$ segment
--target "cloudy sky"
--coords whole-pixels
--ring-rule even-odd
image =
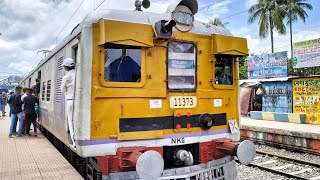
[[[122,9],[133,10],[135,0],[104,0],[90,0],[72,0],[0,0],[0,33],[3,33],[0,37],[0,77],[12,73],[18,73],[26,74],[43,58],[43,54],[36,52],[46,49],[51,49],[59,42],[89,13],[93,11],[99,6],[98,10],[109,9]],[[270,39],[259,39],[257,22],[249,25],[247,22],[248,16],[248,12],[246,12],[251,5],[256,3],[258,0],[198,0],[200,10],[196,16],[197,19],[206,22],[215,17],[222,18],[224,22],[229,22],[227,27],[234,35],[247,38],[250,52],[257,54],[270,52]],[[318,38],[320,37],[320,23],[319,19],[320,11],[320,0],[308,0],[315,10],[306,12],[310,15],[305,24],[300,21],[296,22],[293,26],[294,30],[293,38],[294,42],[304,40]],[[282,35],[275,34],[275,51],[282,51],[286,50],[290,51],[289,33]],[[167,7],[173,0],[151,0],[151,7],[146,11],[164,13]],[[78,7],[78,10],[63,30],[63,27]]]

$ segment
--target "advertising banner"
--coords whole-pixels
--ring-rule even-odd
[[[293,91],[293,112],[296,113],[302,113],[307,114],[307,117],[306,122],[312,124],[320,124],[320,106],[319,102],[320,98],[320,78],[305,78],[301,79],[295,79],[292,81]]]
[[[311,67],[320,66],[320,38],[319,38],[317,39],[316,39],[304,41],[293,43],[293,68],[300,68]]]
[[[272,82],[268,83],[263,83],[262,86],[264,90],[264,93],[262,97],[262,111],[269,112],[290,113],[292,113],[292,86],[291,82]]]
[[[247,57],[248,65],[248,79],[258,79],[276,77],[286,77],[287,75],[287,63],[288,59],[287,55],[287,51],[282,51],[284,52],[279,52],[275,53],[260,55]]]

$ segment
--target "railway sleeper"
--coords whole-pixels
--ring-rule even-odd
[[[301,160],[288,157],[274,154],[267,152],[259,151],[258,149],[257,153],[260,156],[256,156],[255,161],[259,161],[258,162],[254,162],[249,165],[249,166],[256,167],[260,169],[291,178],[300,179],[305,180],[303,179],[319,180],[320,176],[311,177],[307,177],[302,174],[307,173],[312,173],[314,170],[314,168],[320,168],[320,165],[318,164],[313,163]],[[285,169],[289,168],[293,166],[300,166],[302,165],[305,167],[298,170],[297,169],[289,172]],[[284,164],[282,165],[277,165],[277,162],[281,162]],[[274,164],[277,166],[271,166],[271,167],[267,165],[271,165]]]

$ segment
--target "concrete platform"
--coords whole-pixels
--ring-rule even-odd
[[[289,148],[294,148],[294,149],[307,151],[311,153],[318,154],[320,155],[320,125],[304,124],[299,124],[283,122],[275,121],[261,120],[257,120],[246,117],[241,117],[241,127],[240,125],[241,133],[241,139],[250,139],[254,141],[257,141],[276,145]]]
[[[39,130],[38,133],[38,137],[32,137],[34,136],[28,137],[28,136],[8,138],[10,122],[10,117],[0,117],[0,180],[18,180],[22,179],[25,180],[29,179],[36,180],[58,179],[60,180],[69,179],[78,180],[83,179],[80,175],[43,135]]]
[[[270,112],[254,111],[250,111],[250,116],[252,119],[261,120],[265,120],[276,121],[285,122],[302,124],[306,124],[307,123],[306,120],[307,115],[306,114],[294,113],[284,113]]]

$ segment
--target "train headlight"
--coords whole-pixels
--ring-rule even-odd
[[[193,14],[190,12],[178,11],[173,14],[173,19],[177,22],[181,24],[191,25],[193,23],[194,19]]]
[[[199,117],[199,121],[198,119],[200,127],[204,130],[206,130],[210,129],[213,125],[214,121],[211,116],[207,113],[203,113],[205,114],[201,114]]]
[[[175,10],[172,14],[172,19],[177,23],[175,27],[180,31],[181,31],[185,32],[190,30],[192,28],[194,21],[194,15],[190,9],[186,6],[182,5],[178,5]]]

